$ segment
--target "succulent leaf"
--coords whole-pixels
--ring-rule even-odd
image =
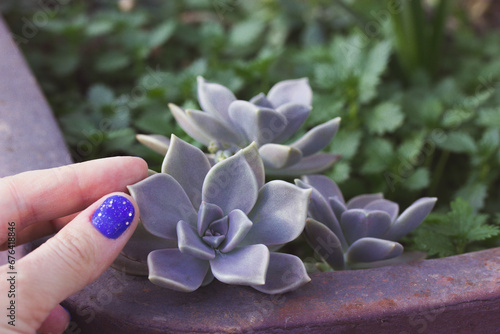
[[[384,238],[391,240],[398,240],[417,227],[425,218],[432,210],[437,200],[437,198],[424,197],[416,201],[401,214],[392,225],[389,230],[385,233]]]
[[[124,273],[136,276],[143,276],[147,277],[149,273],[147,265],[147,258],[150,253],[155,250],[169,248],[177,248],[178,245],[177,240],[171,240],[158,237],[147,231],[140,220],[133,234],[111,266],[116,269],[124,272]]]
[[[128,187],[129,191],[140,207],[141,219],[146,229],[154,235],[168,239],[176,240],[177,236],[176,227],[179,220],[184,220],[196,227],[197,216],[190,200],[182,187],[172,176],[162,173],[158,173]]]
[[[136,139],[142,144],[158,153],[162,155],[166,155],[167,152],[170,144],[170,139],[164,136],[160,135],[153,135],[137,134]]]
[[[264,93],[259,93],[259,94],[250,99],[250,101],[249,102],[255,105],[260,107],[272,109],[274,108],[270,101],[269,101]]]
[[[348,262],[371,262],[385,260],[399,256],[403,251],[403,246],[396,242],[375,238],[367,237],[365,238],[359,239],[350,246],[346,253],[346,258]]]
[[[308,216],[316,220],[324,223],[339,239],[343,247],[347,249],[347,244],[339,222],[337,219],[328,203],[318,190],[312,187],[301,180],[297,179],[296,178],[295,182],[300,188],[305,189],[312,189],[308,210]]]
[[[190,110],[186,110],[186,114],[190,121],[199,128],[204,130],[202,131],[210,136],[211,140],[216,140],[226,144],[234,144],[232,143],[240,144],[242,141],[239,135],[228,126],[214,116],[208,113],[196,110],[192,110],[188,109]]]
[[[250,221],[245,213],[240,210],[234,210],[229,213],[228,218],[229,220],[228,229],[225,240],[220,246],[220,251],[223,253],[231,252],[245,237],[252,227],[253,225],[252,221]]]
[[[225,254],[221,253],[216,255],[215,259],[209,261],[213,275],[220,281],[228,284],[251,285],[261,285],[265,284],[266,273],[269,265],[269,251],[267,247],[261,244],[257,244],[235,249],[231,252]]]
[[[347,210],[347,209],[344,202],[341,202],[337,196],[333,197],[329,197],[328,200],[330,206],[335,216],[339,222],[340,222],[342,214]]]
[[[222,120],[227,124],[231,124],[228,113],[229,105],[237,99],[232,92],[227,88],[217,83],[208,83],[201,77],[197,77],[198,87],[198,100],[203,110],[213,115]]]
[[[259,148],[259,152],[265,167],[268,168],[279,169],[294,165],[300,161],[302,157],[302,152],[295,148],[289,146],[277,144],[270,143],[264,145]]]
[[[384,199],[381,199],[373,201],[364,207],[365,210],[378,210],[383,211],[388,213],[391,218],[391,222],[395,221],[399,213],[399,206],[397,203]]]
[[[207,285],[211,283],[214,279],[215,278],[210,269],[209,269],[201,285],[202,287]]]
[[[370,237],[377,238],[382,236],[389,228],[391,224],[391,218],[388,213],[381,211],[368,211],[361,209],[353,209],[344,212],[341,217],[341,222],[342,230],[348,243],[352,244],[357,240],[366,237]]]
[[[211,223],[205,232],[204,236],[225,236],[227,234],[229,221],[228,217],[227,215]],[[217,246],[213,246],[213,247],[217,247],[218,245]]]
[[[312,105],[312,91],[309,85],[307,78],[303,78],[299,79],[287,80],[279,82],[272,87],[267,95],[267,98],[272,104],[275,108],[280,106],[286,103],[292,102],[300,104],[308,105],[308,106]]]
[[[332,166],[336,162],[340,159],[341,156],[327,153],[318,153],[313,155],[302,158],[300,162],[289,167],[281,169],[266,169],[266,175],[293,176],[318,173],[326,170]]]
[[[242,210],[244,213],[248,213],[253,207],[257,200],[258,192],[258,184],[254,172],[248,163],[243,152],[239,151],[237,154],[218,163],[209,171],[204,182],[202,190],[202,200],[206,202],[218,205],[226,215],[233,210],[238,209]]]
[[[248,146],[240,151],[245,157],[249,165],[253,171],[258,185],[258,190],[264,185],[265,181],[265,171],[263,162],[258,150],[257,145],[253,142]]]
[[[319,125],[315,127],[310,130],[302,137],[290,145],[291,146],[298,149],[302,151],[303,156],[308,156],[313,154],[321,150],[327,146],[331,141],[335,135],[338,130],[340,123],[340,118],[338,117],[325,123]]]
[[[182,108],[179,107],[174,104],[168,104],[169,108],[172,114],[177,122],[180,126],[188,135],[206,146],[209,146],[212,140],[210,136],[204,132],[202,128],[195,124]]]
[[[361,209],[363,208],[370,203],[376,200],[384,198],[382,193],[377,193],[375,194],[365,194],[354,197],[347,202],[347,209]]]
[[[259,192],[259,197],[254,207],[248,216],[253,223],[253,227],[248,233],[242,243],[247,244],[253,244],[276,245],[283,244],[293,240],[301,234],[304,228],[307,215],[307,206],[311,191],[301,189],[289,183],[279,180],[268,182]]]
[[[215,249],[219,247],[220,244],[224,241],[225,237],[224,235],[213,235],[209,236],[203,236],[202,239],[205,243]]]
[[[194,208],[199,208],[201,201],[201,191],[204,180],[211,167],[209,160],[201,150],[185,142],[174,135],[172,135],[171,145],[163,162],[161,171],[170,175],[176,179],[182,187],[190,199]]]
[[[311,106],[290,102],[292,103],[287,103],[276,108],[276,111],[286,117],[287,124],[285,128],[280,135],[279,135],[273,140],[278,143],[281,143],[287,140],[296,133],[296,132],[303,124],[309,115],[311,110]]]
[[[270,254],[269,267],[266,274],[265,285],[257,285],[251,286],[259,291],[269,294],[282,294],[296,289],[311,280],[307,273],[301,259],[295,256],[288,254],[271,252]]]
[[[224,215],[222,210],[219,206],[210,203],[202,202],[199,209],[198,213],[197,228],[198,236],[202,237],[207,229],[210,223],[222,218]]]
[[[322,257],[330,266],[336,270],[341,270],[345,268],[343,249],[343,247],[337,236],[325,225],[309,217],[306,222],[305,233],[306,240],[316,253]]]
[[[331,197],[338,197],[341,203],[345,203],[343,195],[341,191],[335,182],[328,177],[324,175],[307,175],[302,177],[302,181],[319,191],[319,192],[325,199],[329,199]]]
[[[233,123],[240,131],[248,143],[254,141],[259,146],[272,142],[277,136],[283,132],[286,127],[287,123],[286,117],[272,109],[263,108],[246,101],[239,100],[232,103],[229,108],[229,115]]]
[[[181,252],[203,260],[210,260],[215,258],[215,253],[214,249],[208,246],[197,234],[194,228],[189,224],[182,220],[177,223],[178,248]]]
[[[160,286],[183,292],[190,292],[199,288],[203,283],[209,269],[209,262],[182,253],[177,249],[165,249],[152,251],[148,256],[149,280],[153,283]]]

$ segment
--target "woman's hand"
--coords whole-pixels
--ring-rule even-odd
[[[127,185],[133,184],[147,177],[147,164],[141,158],[125,157],[103,159],[46,170],[32,171],[0,179],[0,250],[7,250],[15,239],[16,245],[58,232],[54,236],[34,251],[21,259],[15,259],[14,263],[0,267],[0,317],[0,333],[33,333],[37,330],[43,333],[62,333],[69,324],[70,316],[58,303],[80,290],[100,276],[117,256],[136,228],[139,215],[138,207],[133,199],[124,193]]]

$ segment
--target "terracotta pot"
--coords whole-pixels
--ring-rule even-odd
[[[500,247],[488,250],[441,259],[419,261],[413,263],[372,269],[312,274],[312,281],[296,291],[287,294],[271,296],[263,294],[249,287],[231,286],[215,282],[192,293],[177,292],[155,286],[145,278],[126,275],[117,270],[110,268],[96,281],[77,294],[67,299],[63,304],[72,313],[72,322],[67,333],[241,333],[342,333],[346,332],[367,333],[497,333],[500,321]]]

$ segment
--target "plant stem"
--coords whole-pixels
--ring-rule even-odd
[[[397,54],[400,65],[403,71],[407,75],[411,72],[412,68],[411,61],[411,50],[407,46],[407,40],[408,36],[406,29],[406,25],[404,24],[403,15],[405,10],[403,7],[403,12],[391,14],[392,36],[394,43],[395,49]],[[404,4],[401,5],[406,7]]]
[[[443,151],[441,155],[435,170],[433,174],[434,175],[431,186],[429,190],[429,194],[435,194],[438,185],[443,173],[449,157],[450,153],[450,152],[446,150],[444,151]]]
[[[357,21],[358,25],[360,25],[362,29],[364,28],[368,21],[363,15],[357,12],[350,7],[341,0],[334,0],[334,4],[335,2],[336,4],[347,12]]]
[[[411,4],[408,8],[410,11],[411,19],[407,21],[409,22],[410,41],[413,42],[413,50],[415,54],[413,56],[415,63],[416,67],[424,67],[427,50],[426,49],[426,40],[427,35],[425,30],[424,20],[425,22],[424,11],[422,5],[421,0],[411,0]]]
[[[440,59],[440,55],[441,51],[445,28],[447,15],[449,10],[449,0],[441,0],[438,5],[436,10],[434,19],[433,21],[432,34],[430,42],[430,47],[429,62],[428,67],[431,73],[434,73],[436,70]]]

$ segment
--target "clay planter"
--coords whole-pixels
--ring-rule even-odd
[[[500,310],[500,248],[441,259],[420,261],[408,264],[363,270],[311,274],[312,281],[296,291],[287,294],[270,296],[248,287],[231,286],[215,282],[192,293],[181,293],[157,287],[144,278],[126,275],[117,270],[110,268],[96,281],[63,303],[71,312],[73,321],[68,333],[247,333],[342,333],[346,332],[367,333],[493,333],[498,330]]]
[[[269,296],[247,287],[229,286],[216,282],[189,294],[162,289],[150,283],[146,278],[126,275],[111,267],[95,282],[62,303],[71,311],[72,321],[67,333],[83,334],[142,333],[395,333],[497,333],[500,325],[500,247],[488,250],[442,259],[422,261],[374,269],[313,274],[312,281],[296,291],[283,295]],[[69,155],[49,108],[4,24],[0,18],[0,147],[0,177],[33,169],[46,168],[71,163]]]

